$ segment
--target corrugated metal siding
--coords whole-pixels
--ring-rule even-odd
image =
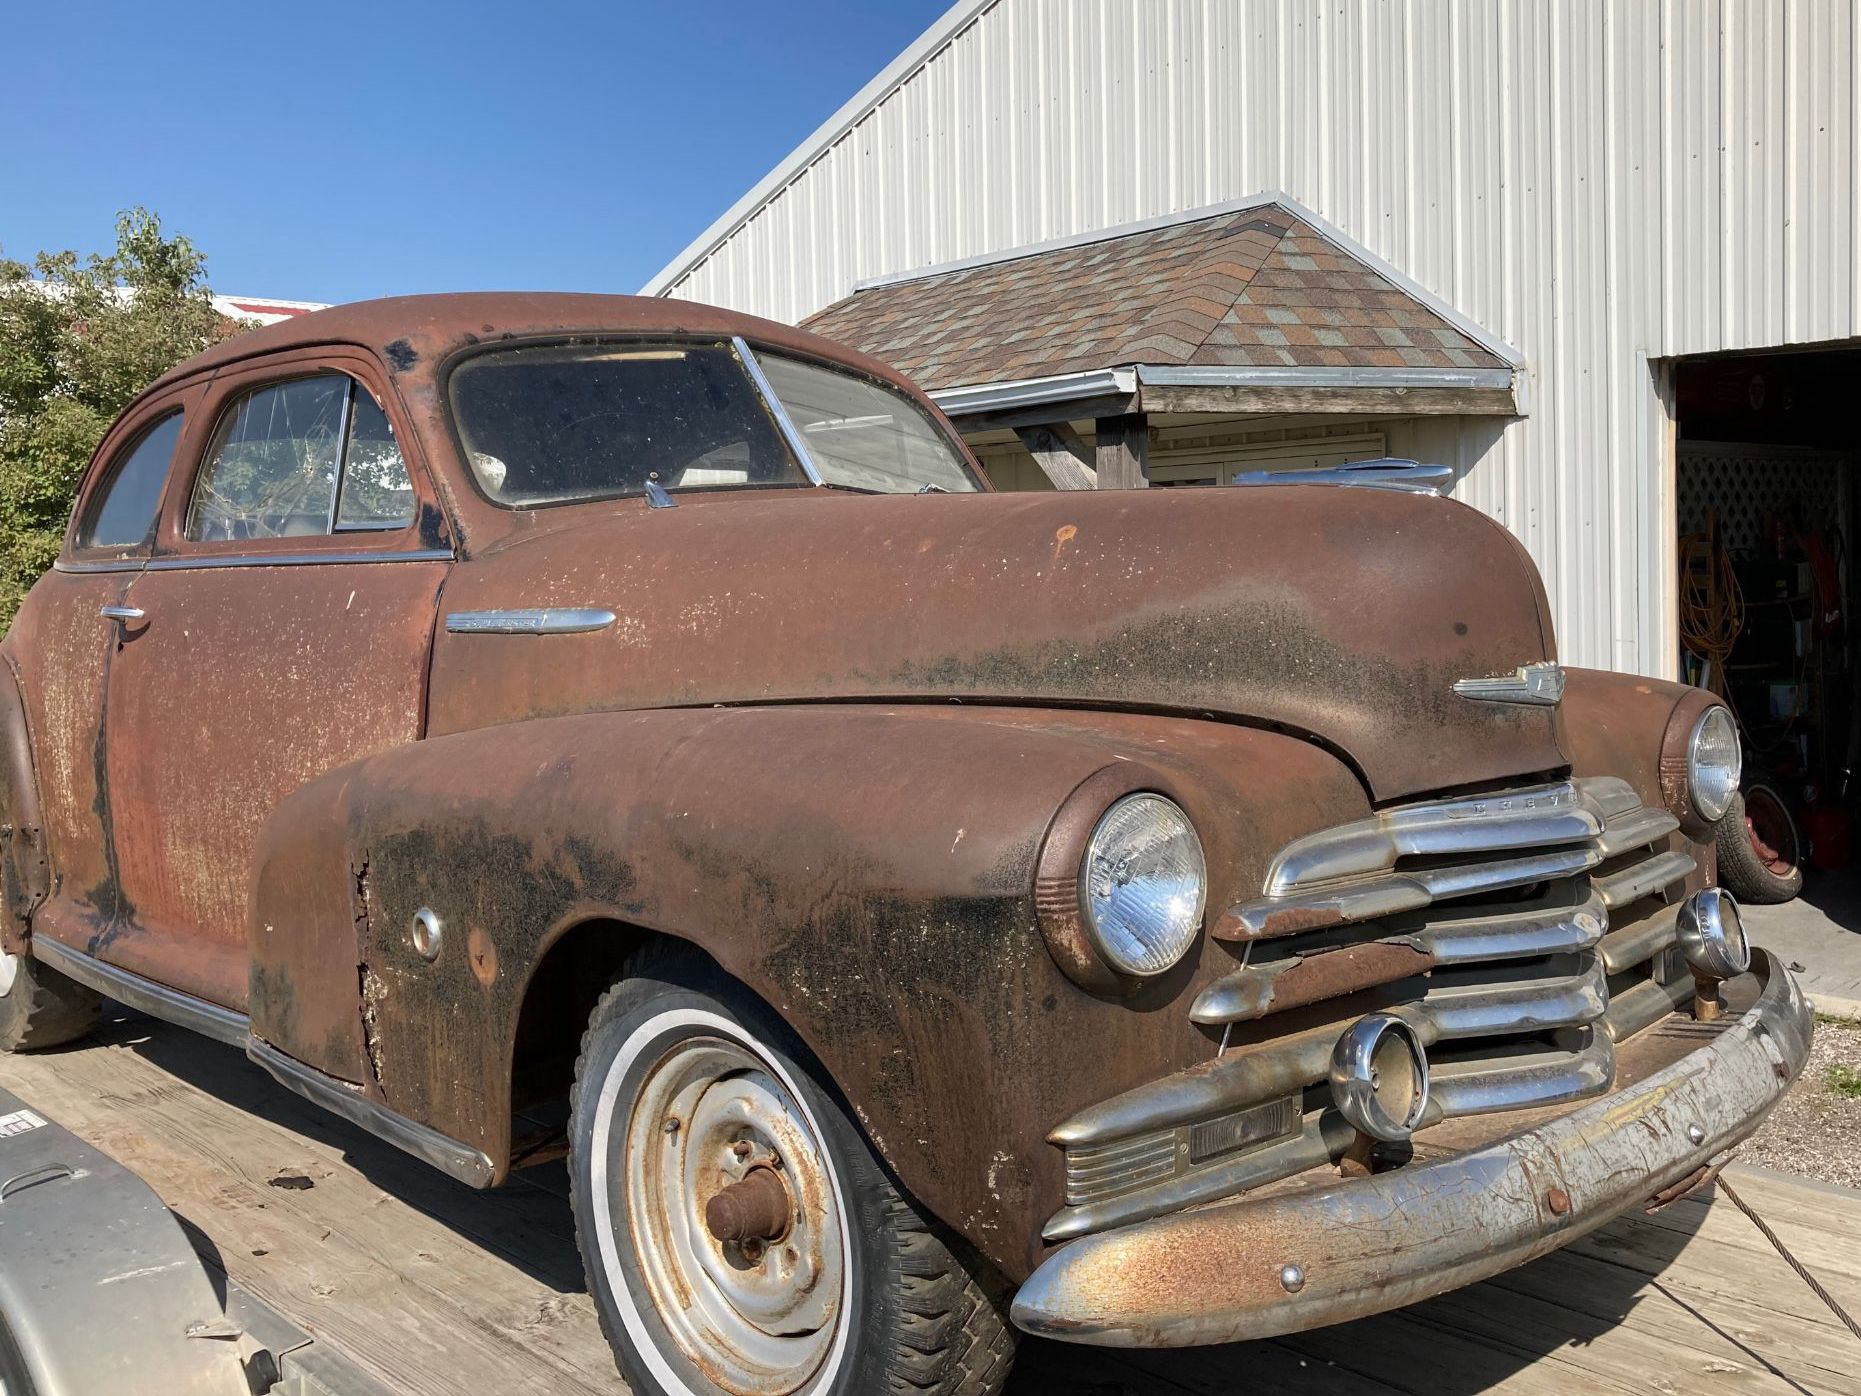
[[[1655,360],[1678,354],[1861,336],[1856,190],[1861,164],[1855,96],[1861,41],[1851,0],[1679,0],[1614,4],[1521,0],[996,0],[677,280],[670,292],[794,321],[847,293],[853,281],[1278,189],[1302,201],[1524,353],[1531,378],[1532,416],[1506,426],[1467,419],[1454,440],[1460,495],[1513,527],[1543,567],[1567,659],[1655,673],[1672,672],[1670,424]]]

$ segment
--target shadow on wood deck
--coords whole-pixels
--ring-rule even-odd
[[[235,1052],[161,1024],[122,1016],[90,1043],[46,1054],[0,1059],[0,1083],[142,1175],[181,1218],[208,1262],[399,1391],[446,1396],[466,1389],[510,1394],[622,1392],[582,1283],[560,1164],[528,1171],[509,1188],[482,1194],[452,1181],[286,1092]],[[1011,1389],[1017,1395],[1179,1396],[1183,1393],[1609,1393],[1861,1393],[1861,1351],[1730,1204],[1691,1199],[1652,1217],[1630,1216],[1561,1252],[1485,1283],[1386,1316],[1272,1341],[1184,1351],[1131,1353],[1026,1342]],[[1740,1190],[1844,1302],[1861,1309],[1861,1196],[1769,1174],[1739,1174]],[[275,1187],[282,1177],[308,1178],[310,1187]]]

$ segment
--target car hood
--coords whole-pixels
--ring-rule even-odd
[[[440,601],[444,613],[562,606],[613,611],[614,624],[588,633],[540,636],[448,632],[443,620],[435,649],[429,727],[435,733],[590,709],[835,700],[1008,702],[1167,710],[1307,734],[1353,763],[1376,801],[1544,772],[1562,766],[1551,708],[1472,700],[1453,691],[1455,680],[1504,675],[1554,654],[1543,589],[1523,549],[1501,525],[1452,500],[1370,489],[1294,485],[1249,488],[881,497],[817,490],[685,496],[670,510],[635,500],[536,512],[507,544],[455,566]]]

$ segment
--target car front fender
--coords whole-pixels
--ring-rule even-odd
[[[1012,1274],[1029,1269],[1038,1221],[1059,1199],[1059,1152],[1043,1141],[1046,1129],[1085,1105],[1215,1054],[1216,1041],[1188,1021],[1185,996],[1232,963],[1223,949],[1193,950],[1177,971],[1130,991],[1089,991],[1061,972],[1044,939],[1034,893],[1044,839],[1067,798],[1110,767],[1122,788],[1161,788],[1180,801],[1201,830],[1209,864],[1211,914],[1259,888],[1270,855],[1299,833],[1363,815],[1365,792],[1346,766],[1308,741],[1228,724],[1131,715],[936,706],[810,705],[593,714],[522,722],[423,741],[335,770],[284,801],[263,833],[252,923],[251,1016],[256,1037],[487,1156],[499,1178],[509,1168],[512,1064],[524,995],[557,937],[598,922],[690,940],[782,1015],[819,1058],[907,1188]],[[437,947],[412,929],[424,908],[442,927]]]

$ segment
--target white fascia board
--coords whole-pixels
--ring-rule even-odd
[[[640,295],[660,296],[745,224],[753,215],[982,14],[1000,0],[958,0],[942,16],[751,189],[641,288]]]
[[[1276,366],[1166,366],[1140,365],[1137,370],[1139,381],[1147,385],[1164,386],[1446,388],[1510,389],[1514,384],[1515,370],[1434,367]]]

